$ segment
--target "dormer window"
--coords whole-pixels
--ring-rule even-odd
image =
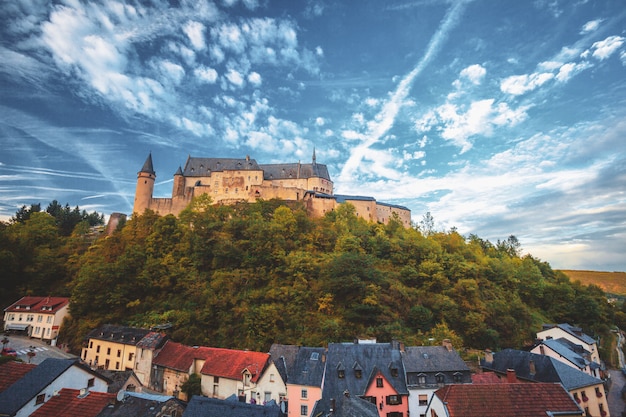
[[[394,377],[398,377],[399,373],[398,370],[399,369],[394,367],[392,368],[391,369],[391,376]]]
[[[338,372],[338,378],[342,379],[345,378],[345,370],[341,369],[339,369]]]
[[[358,379],[362,378],[362,370],[360,369],[355,369],[355,377]]]

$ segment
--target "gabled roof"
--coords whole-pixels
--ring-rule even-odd
[[[538,383],[534,384],[521,383],[517,384],[451,384],[437,390],[435,394],[447,407],[449,417],[500,417],[504,416],[527,417],[546,417],[550,411],[555,414],[582,415],[582,410],[560,384],[552,383]]]
[[[3,311],[8,312],[32,313],[53,314],[69,304],[69,298],[65,297],[49,297],[25,296],[8,307]]]
[[[34,364],[29,364],[21,362],[15,361],[8,361],[1,365],[0,366],[0,375],[3,375],[0,379],[0,392],[2,392],[17,381],[25,376],[29,372],[33,370],[37,366]]]
[[[306,347],[302,347],[299,351],[290,373],[289,374],[289,378],[286,382],[297,385],[321,387],[323,377],[325,368],[325,348]]]
[[[379,415],[376,405],[359,397],[353,396],[340,395],[335,401],[335,407],[333,416],[348,417],[378,417]]]
[[[95,392],[87,391],[84,395],[80,395],[80,390],[63,388],[58,394],[53,396],[44,404],[39,407],[30,417],[56,417],[60,416],[67,417],[95,417],[105,408],[111,403],[115,402],[115,394]]]
[[[499,373],[506,374],[507,370],[511,369],[515,370],[517,377],[524,380],[528,380],[538,382],[556,382],[560,383],[569,391],[579,388],[601,384],[601,380],[563,363],[554,358],[529,352],[511,349],[506,349],[493,355],[493,362],[489,363],[481,359],[481,366],[485,369],[492,370]],[[535,367],[533,373],[531,367]]]
[[[164,334],[159,332],[154,332],[152,331],[147,334],[138,342],[136,346],[140,348],[145,349],[154,350],[160,348],[165,342],[168,338],[168,336]]]
[[[309,164],[297,163],[282,163],[280,164],[262,164],[258,166],[263,170],[265,180],[294,179],[322,178],[331,181],[329,173],[326,165],[314,163]]]
[[[271,356],[267,353],[216,348],[207,348],[209,353],[206,361],[201,371],[201,374],[222,377],[237,380],[241,380],[243,371],[247,369],[252,375],[251,381],[256,383],[269,362]]]
[[[494,384],[505,383],[505,381],[502,381],[498,375],[494,372],[482,372],[480,373],[476,373],[471,375],[472,383],[475,384]]]
[[[185,411],[182,417],[205,417],[209,416],[232,417],[280,417],[282,414],[279,407],[274,403],[266,405],[255,405],[237,401],[223,400],[197,396],[193,396],[189,402]]]
[[[287,382],[291,373],[299,351],[301,346],[294,345],[272,344],[269,353],[283,381]]]
[[[560,338],[558,339],[548,339],[540,343],[544,345],[549,348],[562,357],[568,360],[569,362],[582,369],[589,365],[591,363],[580,354],[571,349],[567,339]]]
[[[212,172],[240,170],[262,170],[254,159],[244,158],[207,158],[189,157],[183,170],[183,175],[187,177],[204,177],[211,176]]]
[[[188,346],[168,340],[160,351],[153,360],[153,365],[159,366],[184,372],[188,372],[193,363],[196,359],[206,360],[209,356],[210,352],[210,348],[204,347],[192,347]]]
[[[562,323],[558,324],[543,324],[543,331],[549,330],[553,328],[558,328],[587,344],[591,345],[596,343],[596,340],[590,336],[584,333],[580,327],[573,326],[567,323]]]
[[[78,362],[74,359],[58,359],[48,358],[17,381],[0,394],[0,414],[4,413],[11,415],[19,410],[23,407],[33,398],[68,369]]]
[[[108,324],[102,326],[89,332],[85,339],[93,339],[106,341],[135,346],[147,335],[151,332],[146,329],[137,328]]]
[[[121,390],[128,381],[132,379],[133,385],[138,386],[143,386],[136,375],[132,370],[123,371],[105,370],[96,370],[96,372],[111,381],[111,383],[109,383],[107,391],[110,393],[116,393]]]
[[[449,350],[443,346],[413,346],[406,348],[403,357],[404,366],[407,373],[421,373],[444,372],[470,372],[469,368],[455,350]]]

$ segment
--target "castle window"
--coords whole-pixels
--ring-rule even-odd
[[[237,195],[238,191],[238,188],[235,188],[235,192]]]

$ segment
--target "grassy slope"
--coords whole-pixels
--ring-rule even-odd
[[[626,296],[626,272],[605,272],[595,271],[573,270],[560,270],[572,280],[570,281],[579,281],[585,285],[594,284],[603,289],[607,293],[617,295]]]

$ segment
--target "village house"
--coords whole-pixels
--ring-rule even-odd
[[[601,364],[599,353],[596,340],[592,337],[584,333],[581,328],[565,323],[559,324],[543,324],[543,330],[537,333],[537,339],[540,341],[552,339],[558,339],[563,338],[575,344],[581,345],[583,349],[589,353],[589,360],[598,364]]]
[[[17,332],[55,344],[58,334],[64,318],[69,315],[69,298],[65,297],[51,297],[25,296],[8,307],[4,311],[4,328],[5,332]]]
[[[327,414],[337,406],[337,401],[343,396],[353,398],[372,403],[378,410],[380,417],[408,417],[408,399],[409,393],[406,383],[401,351],[401,346],[398,342],[388,343],[377,343],[371,340],[357,340],[353,343],[329,343],[326,359],[326,370],[322,390],[322,397],[315,406],[311,415]]]
[[[559,383],[535,383],[531,384],[519,383],[486,383],[484,384],[454,384],[446,385],[435,392],[426,410],[427,415],[431,417],[501,417],[505,416],[526,417],[543,417],[550,416],[571,417],[583,415],[583,411],[563,388]]]
[[[482,369],[495,372],[501,375],[506,375],[508,371],[513,370],[520,381],[531,382],[560,383],[581,407],[587,416],[598,416],[605,417],[609,415],[609,410],[603,381],[549,356],[511,349],[506,349],[496,353],[487,352],[485,357],[481,362]]]
[[[88,391],[106,393],[110,381],[74,359],[55,359],[49,358],[25,374],[0,393],[0,416],[21,417],[30,416],[44,404],[59,393],[64,388],[80,390],[84,396]]]
[[[76,416],[85,417],[95,417],[99,415],[101,411],[110,405],[115,403],[116,394],[89,391],[76,389],[62,388],[59,392],[55,393],[50,399],[33,413],[30,417],[57,417],[61,416],[70,417]]]
[[[268,353],[215,348],[208,348],[209,355],[200,372],[202,390],[203,394],[213,398],[224,399],[236,394],[240,401],[255,404],[265,404],[271,401],[278,402],[287,395],[286,387],[279,372]]]
[[[471,371],[452,346],[450,340],[444,339],[442,346],[421,346],[407,347],[403,354],[403,360],[409,392],[409,415],[414,416],[425,417],[428,405],[435,391],[445,385],[450,384],[466,384],[472,382]]]
[[[91,331],[86,337],[86,343],[81,352],[81,357],[85,363],[94,368],[117,371],[124,370],[134,370],[136,361],[137,346],[145,337],[151,335],[150,331],[145,329],[113,325],[107,324]]]
[[[168,340],[168,336],[161,332],[151,331],[136,344],[135,365],[134,371],[137,377],[143,386],[149,387],[151,383],[151,379],[153,370],[153,360],[163,347]]]
[[[181,387],[189,378],[193,374],[200,375],[200,372],[210,354],[210,348],[199,346],[192,347],[188,346],[168,340],[154,358],[152,362],[152,372],[149,386],[152,390],[176,397],[186,401],[187,397],[185,393],[181,392]]]
[[[286,382],[286,396],[283,400],[288,406],[288,417],[295,417],[308,416],[315,404],[322,396],[322,384],[324,377],[326,361],[326,348],[273,345],[270,352],[278,369]],[[281,363],[285,371],[281,371]]]
[[[591,354],[582,347],[582,345],[573,343],[569,340],[564,338],[548,339],[540,341],[531,349],[531,352],[552,357],[564,363],[590,375],[599,378],[600,376],[601,365],[595,362],[590,361]]]
[[[117,392],[116,401],[103,409],[96,417],[181,417],[185,411],[186,403],[172,396],[124,391]]]

